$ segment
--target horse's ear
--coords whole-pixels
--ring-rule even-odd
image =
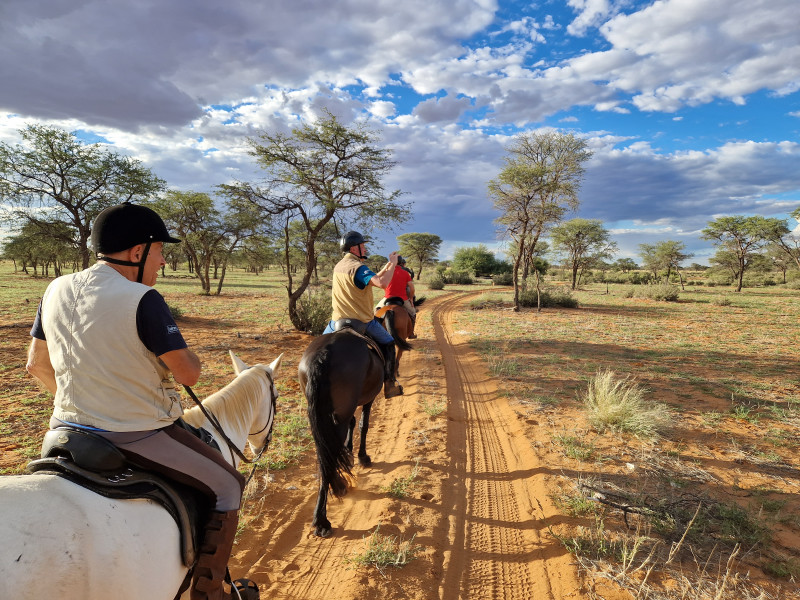
[[[237,375],[248,368],[248,365],[242,361],[239,357],[234,354],[232,350],[229,350],[229,354],[231,358],[235,374]]]
[[[269,366],[271,370],[273,376],[274,378],[279,368],[282,361],[283,353],[281,353]]]

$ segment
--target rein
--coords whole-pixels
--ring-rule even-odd
[[[242,462],[253,464],[253,468],[245,484],[253,477],[257,462],[268,448],[272,438],[272,432],[271,427],[274,422],[275,404],[277,397],[272,395],[272,391],[274,387],[274,383],[268,372],[264,372],[270,384],[270,396],[273,407],[271,416],[266,423],[259,431],[247,434],[249,436],[258,434],[270,427],[270,432],[266,437],[261,448],[253,459],[248,459],[243,453],[230,439],[223,429],[216,416],[207,409],[188,385],[183,386],[189,395],[209,422],[218,432],[228,447],[232,454],[235,453]]]

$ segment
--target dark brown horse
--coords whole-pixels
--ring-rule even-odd
[[[383,359],[377,347],[373,349],[365,337],[348,328],[336,332],[322,335],[314,339],[303,354],[298,367],[300,384],[307,398],[309,422],[316,447],[320,478],[320,486],[312,523],[315,535],[328,538],[332,532],[331,524],[327,517],[327,500],[328,492],[340,499],[348,492],[352,478],[353,456],[353,436],[355,425],[355,412],[358,406],[363,406],[360,425],[361,440],[358,453],[359,463],[368,467],[372,462],[366,451],[366,440],[372,403],[382,387],[384,376]]]
[[[399,366],[401,357],[404,351],[413,349],[411,345],[406,341],[413,330],[413,322],[408,312],[403,305],[401,298],[390,298],[385,306],[380,308],[376,312],[376,316],[382,318],[384,326],[389,334],[394,338],[396,347],[396,360],[395,373],[399,377]],[[415,308],[418,310],[425,300],[425,296],[415,301]]]

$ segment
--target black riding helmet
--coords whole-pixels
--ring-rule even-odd
[[[400,255],[397,255],[397,264],[401,266],[406,264],[406,259]]]
[[[361,233],[354,231],[349,231],[340,239],[340,248],[342,252],[347,253],[351,247],[366,243],[368,241]],[[366,258],[366,255],[358,257],[362,259]]]
[[[141,282],[144,268],[151,244],[155,242],[176,243],[182,241],[171,236],[160,216],[150,208],[126,202],[103,209],[96,218],[91,233],[92,245],[96,253],[103,256],[104,261],[116,264],[139,267],[137,281]],[[105,256],[131,248],[139,244],[145,244],[145,249],[140,263],[109,258]]]

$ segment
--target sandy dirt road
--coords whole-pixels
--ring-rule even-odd
[[[274,473],[266,489],[249,500],[254,515],[238,540],[231,569],[236,577],[246,571],[262,587],[262,598],[281,599],[452,599],[456,598],[542,600],[582,597],[581,585],[571,557],[546,529],[555,514],[547,495],[546,480],[548,470],[537,455],[516,413],[501,395],[482,361],[452,323],[468,294],[451,294],[430,302],[420,314],[415,351],[406,354],[400,375],[407,394],[400,398],[377,399],[367,446],[374,462],[371,468],[356,467],[358,485],[341,501],[330,500],[329,514],[335,533],[329,540],[313,537],[310,525],[317,485],[313,459],[287,471]],[[417,557],[403,568],[353,566],[352,558],[365,553],[366,541],[378,527],[379,534],[417,547]],[[393,498],[387,490],[393,481],[413,475],[413,486],[406,497]],[[432,416],[424,407],[447,401],[443,413]]]

